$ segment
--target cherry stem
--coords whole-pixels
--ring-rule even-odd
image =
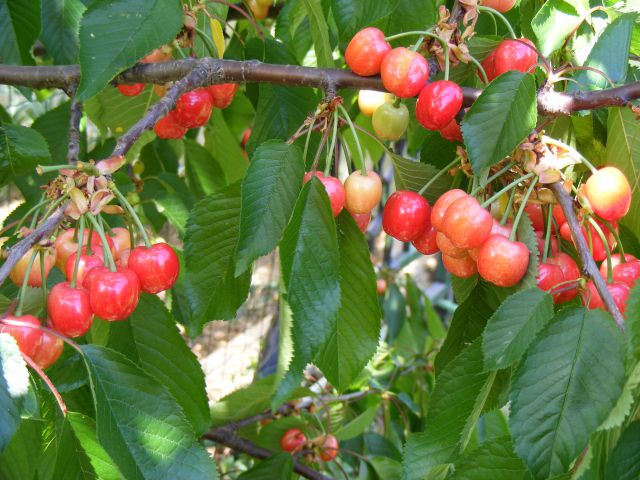
[[[62,165],[39,165],[35,168],[38,175],[43,175],[44,173],[57,172],[61,170],[81,170],[81,164],[66,164]]]
[[[336,143],[337,138],[338,122],[338,114],[336,110],[332,118],[332,138],[330,146],[327,150],[327,158],[324,172],[325,176],[329,176],[331,171],[332,160],[334,156],[334,150]]]
[[[516,190],[517,189],[513,189],[510,194],[508,202],[505,208],[505,210],[500,222],[501,225],[505,226],[512,210],[515,198]]]
[[[92,223],[89,226],[88,235],[88,239],[85,251],[87,255],[93,255],[92,242],[94,227]]]
[[[520,221],[525,209],[527,202],[535,187],[537,183],[537,177],[531,183],[524,196],[515,218],[509,238],[510,241],[514,241],[516,237],[516,232]]]
[[[316,111],[314,115],[311,123],[307,132],[304,149],[303,152],[303,158],[306,162],[311,135],[314,129],[315,124],[318,116],[319,111]]]
[[[432,184],[433,185],[440,177],[449,172],[449,170],[460,162],[460,158],[456,156],[456,158],[432,177],[418,192],[422,196]]]
[[[347,167],[347,171],[349,175],[352,173],[351,164],[351,155],[346,142],[342,133],[339,133],[340,140],[340,144],[344,153],[345,157],[345,162]]]
[[[542,262],[546,262],[548,255],[550,245],[551,241],[551,233],[553,218],[552,212],[550,206],[547,210],[547,214],[545,234],[545,244],[544,246]]]
[[[35,211],[40,209],[40,208],[46,204],[47,200],[46,201],[45,196],[43,193],[42,199],[40,202],[28,210],[28,211],[20,220],[17,224],[15,231],[19,231],[22,226],[26,221]]]
[[[39,258],[40,267],[41,271],[41,287],[43,302],[43,318],[47,318],[48,314],[47,309],[47,289],[45,273],[45,255],[43,251],[40,251]]]
[[[76,256],[74,264],[74,268],[70,285],[71,288],[76,288],[77,273],[78,271],[81,256],[84,240],[84,234],[85,226],[84,215],[79,218],[79,227],[75,230],[78,231],[79,229],[78,242],[78,247],[76,252]],[[88,236],[87,244],[91,244],[91,236]]]
[[[67,408],[65,403],[62,398],[59,392],[53,383],[50,379],[40,367],[29,357],[23,353],[22,354],[23,358],[28,365],[32,368],[45,383],[49,388],[57,402],[59,407],[64,417],[67,413]]]
[[[30,223],[30,229],[32,229],[32,230],[36,227],[38,220],[39,215],[40,215],[41,208],[42,207],[38,208],[34,214],[32,219]]]
[[[364,155],[355,127],[347,111],[343,105],[339,104],[338,107],[341,111],[345,117],[354,137],[354,140],[356,144],[360,158],[361,164],[361,172],[363,176],[366,176],[367,174]]]
[[[568,280],[561,282],[546,290],[546,292],[550,293],[554,295],[557,295],[576,288],[580,282],[580,279],[571,279],[573,280]]]
[[[611,250],[605,235],[601,228],[591,216],[587,217],[589,223],[597,233],[601,240],[605,249],[606,254],[607,268],[607,283],[609,284],[613,283],[612,269]]]
[[[500,19],[506,27],[512,39],[516,39],[517,37],[514,30],[510,23],[505,16],[496,10],[489,7],[483,6],[476,6],[477,10],[481,12],[486,12],[496,17],[500,18]]]
[[[494,174],[488,178],[483,184],[478,186],[471,191],[470,195],[475,196],[484,189],[492,182],[501,176],[509,170],[516,164],[513,162],[504,167]],[[474,177],[474,179],[476,178],[478,177]]]
[[[129,212],[131,216],[142,236],[146,247],[149,248],[151,247],[151,243],[145,230],[138,216],[133,208],[126,198],[117,188],[115,184],[111,184],[111,189],[115,194],[118,199]]]
[[[597,216],[598,220],[612,233],[616,242],[618,250],[620,254],[621,259],[621,263],[625,263],[627,262],[622,242],[618,233],[611,223],[601,217]]]
[[[578,71],[582,70],[586,71],[590,71],[600,75],[608,82],[610,87],[612,88],[616,85],[609,76],[603,71],[593,67],[587,66],[574,66],[568,67],[562,69],[557,72],[554,72],[552,80],[565,80],[576,81],[573,79],[561,77],[566,73],[573,71]]]
[[[41,219],[45,219],[49,217],[52,213],[62,202],[66,200],[69,195],[69,192],[67,192],[53,202],[45,213],[41,218]]]
[[[449,56],[450,54],[450,49],[448,44],[446,40],[437,35],[430,32],[424,32],[424,36],[432,38],[438,41],[441,45],[443,49],[444,53],[444,66],[445,64],[444,73],[444,80],[449,80],[450,62]]]
[[[25,271],[25,275],[20,289],[19,296],[19,300],[18,305],[16,311],[16,316],[21,316],[27,289],[29,277],[38,251],[34,248],[31,255]]]
[[[116,272],[116,269],[114,261],[110,251],[106,236],[101,226],[98,222],[93,215],[89,214],[88,217],[90,221],[93,225],[95,230],[98,234],[100,236],[105,260],[111,272]]]
[[[543,143],[552,145],[563,149],[568,151],[585,165],[587,166],[592,173],[598,172],[594,165],[575,149],[572,147],[556,139],[554,139],[545,135],[541,135],[540,139]]]
[[[4,318],[0,318],[0,324],[22,327],[27,328],[33,328],[41,330],[42,332],[46,332],[60,339],[67,344],[84,356],[83,352],[79,345],[67,337],[55,330],[42,325],[35,325],[20,320],[16,320]]]
[[[203,42],[209,54],[213,58],[221,58],[218,52],[216,47],[213,43],[207,34],[199,28],[195,27],[196,32]]]
[[[503,188],[481,204],[482,207],[485,208],[490,205],[493,201],[497,200],[501,195],[509,191],[520,183],[531,178],[535,176],[535,173],[531,172],[521,177],[516,179]]]
[[[420,37],[412,47],[411,49],[413,52],[417,52],[417,51],[423,43],[425,37],[424,35]]]
[[[485,70],[481,64],[475,57],[471,56],[470,57],[471,62],[472,62],[477,68],[481,73],[485,84],[489,84],[490,83],[487,75]]]

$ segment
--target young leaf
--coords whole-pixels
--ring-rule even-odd
[[[629,375],[625,384],[621,395],[618,399],[616,404],[605,421],[598,428],[599,431],[612,429],[621,426],[630,413],[637,395],[636,393],[640,384],[640,363],[637,363]]]
[[[310,22],[311,35],[312,35],[318,66],[327,68],[334,67],[335,63],[332,56],[332,50],[329,37],[329,28],[326,21],[322,6],[321,0],[303,0]]]
[[[455,473],[450,480],[485,480],[489,479],[512,480],[523,480],[526,476],[526,469],[522,461],[515,453],[511,437],[507,436],[503,436],[486,441],[477,448],[465,453],[455,465]]]
[[[392,154],[391,156],[394,168],[394,179],[397,190],[405,190],[418,191],[439,171],[434,166],[427,164],[410,160],[398,155]],[[423,194],[432,205],[445,191],[449,189],[451,182],[449,176],[445,175],[434,182],[434,184]]]
[[[462,123],[462,131],[471,164],[476,175],[485,169],[494,165],[512,152],[527,136],[535,126],[537,118],[536,88],[533,76],[515,71],[509,71],[496,79],[484,90],[466,114]]]
[[[582,19],[580,14],[574,5],[564,0],[548,0],[538,11],[533,19],[531,26],[537,37],[539,49],[541,54],[547,56],[557,49],[561,47],[565,40],[574,30],[580,23]]]
[[[352,420],[344,425],[334,433],[339,440],[348,440],[356,437],[362,434],[365,430],[369,428],[374,421],[375,418],[379,409],[379,405],[377,404],[369,408]]]
[[[193,431],[177,403],[167,389],[121,354],[109,349],[92,345],[83,345],[82,349],[89,368],[95,400],[97,432],[98,440],[126,478],[131,480],[149,478],[217,479],[216,466],[197,442]]]
[[[637,479],[640,475],[640,421],[637,420],[630,424],[622,434],[611,453],[605,468],[604,480],[630,480]]]
[[[79,44],[78,35],[80,20],[86,7],[81,0],[48,0],[43,2],[41,7],[42,31],[40,37],[48,52],[54,59],[55,64],[60,65],[76,64],[78,61]]]
[[[20,415],[23,403],[29,391],[29,376],[26,365],[15,341],[12,336],[6,333],[0,333],[0,453],[6,448],[20,424]]]
[[[32,173],[38,164],[46,164],[50,162],[50,155],[48,146],[42,135],[35,130],[23,126],[10,124],[0,124],[0,186],[4,185],[17,176]]]
[[[34,60],[31,54],[31,49],[40,32],[40,2],[34,1],[24,1],[0,0],[0,64],[34,65]]]
[[[236,257],[236,275],[246,271],[254,260],[268,253],[276,247],[289,220],[302,184],[304,172],[304,162],[300,150],[295,146],[289,145],[282,141],[275,140],[263,144],[255,150],[248,172],[242,183],[242,194],[240,232]]]
[[[545,478],[565,472],[587,444],[590,436],[607,417],[621,393],[624,383],[625,350],[622,337],[610,315],[600,310],[587,310],[583,308],[569,307],[560,311],[529,348],[527,355],[515,375],[510,390],[511,412],[509,420],[517,451],[535,478]]]
[[[238,478],[238,480],[291,480],[293,473],[293,457],[287,453],[278,453],[259,463],[249,470],[241,474]]]

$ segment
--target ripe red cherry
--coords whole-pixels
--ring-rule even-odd
[[[227,108],[233,100],[236,92],[238,88],[238,84],[232,83],[224,83],[226,84],[211,85],[208,90],[212,98],[214,108],[215,107],[221,109]]]
[[[10,278],[14,284],[20,287],[22,286],[26,273],[27,267],[33,253],[33,249],[31,248],[20,258],[9,274]],[[38,288],[42,286],[42,272],[40,266],[39,252],[36,256],[31,268],[27,282],[28,286]],[[56,260],[55,256],[47,252],[46,251],[44,259],[44,274],[46,280]]]
[[[322,172],[318,170],[314,171],[309,171],[304,174],[303,179],[303,184],[307,183],[314,175],[320,179],[320,178],[324,177],[324,176],[323,172]]]
[[[534,230],[543,231],[545,230],[545,223],[541,205],[533,203],[527,203],[524,208],[525,212],[531,220]]]
[[[386,54],[391,50],[391,46],[385,40],[383,32],[376,28],[370,27],[362,30],[355,34],[347,46],[345,53],[345,60],[350,69],[355,73],[361,76],[371,76],[380,73],[382,61]]]
[[[466,195],[452,202],[446,211],[443,220],[442,232],[449,238],[454,245],[460,248],[470,249],[482,245],[489,236],[493,225],[493,218],[489,212],[482,207],[475,198]]]
[[[94,313],[90,304],[89,292],[84,287],[71,288],[69,282],[62,282],[55,285],[50,292],[47,302],[47,306],[53,328],[64,335],[70,337],[78,337],[83,335],[88,331],[92,324]]]
[[[487,76],[488,81],[490,82],[498,76],[495,70],[495,50],[493,50],[485,58],[481,63],[482,66]],[[481,80],[484,81],[482,75],[478,70],[478,75]]]
[[[457,199],[467,196],[467,193],[459,189],[454,189],[446,192],[438,198],[433,207],[431,214],[431,223],[437,230],[441,231],[443,227],[443,221],[444,215],[449,206]]]
[[[537,239],[537,244],[540,255],[542,255],[544,251],[546,239],[543,231],[536,230],[535,232]],[[558,243],[557,239],[554,235],[550,235],[550,247],[548,253],[550,255],[554,255],[558,250]]]
[[[382,223],[384,231],[389,235],[403,242],[409,242],[416,239],[429,229],[430,225],[430,207],[426,199],[417,193],[410,191],[401,190],[393,193],[388,199],[384,207],[382,217]]]
[[[114,259],[118,259],[122,251],[127,250],[131,248],[131,237],[128,229],[120,227],[112,228],[112,233],[111,238],[114,244]]]
[[[463,142],[463,138],[461,130],[459,125],[457,121],[453,118],[446,126],[440,130],[440,135],[445,139],[449,141],[456,141]]]
[[[392,50],[386,54],[382,62],[381,69],[381,76],[384,87],[390,92],[401,98],[408,98],[416,96],[424,87],[429,75],[428,65],[424,57],[417,53],[403,47],[399,47]]]
[[[357,214],[351,213],[351,215],[355,221],[359,229],[364,233],[365,233],[371,220],[371,213],[365,213]]]
[[[384,103],[374,111],[372,119],[372,126],[377,136],[383,140],[396,141],[400,139],[406,131],[409,124],[409,112],[406,106],[402,104],[396,106],[391,103]]]
[[[57,237],[55,242],[56,256],[56,265],[61,271],[65,271],[68,257],[79,249],[77,242],[73,240],[74,233],[74,229],[67,229]],[[91,237],[91,245],[93,250],[102,250],[102,243],[100,237],[97,232],[94,231]],[[107,236],[108,247],[113,255],[115,252],[115,247],[112,239]],[[83,245],[87,245],[88,242],[89,230],[85,228],[83,239]]]
[[[516,0],[482,0],[481,5],[491,8],[501,13],[505,13],[512,9],[515,4]]]
[[[451,122],[462,107],[463,96],[461,88],[454,82],[446,80],[439,80],[426,85],[421,91],[418,98],[416,106],[416,117],[419,123],[428,130],[440,130],[446,127]]]
[[[9,325],[5,324],[0,326],[0,333],[7,333],[14,337],[20,351],[27,356],[32,358],[41,342],[42,338],[42,331],[38,328],[32,328],[25,326]],[[17,321],[33,325],[39,328],[41,324],[37,318],[31,315],[14,316],[10,314],[4,318],[8,321]]]
[[[154,131],[159,138],[164,139],[181,139],[187,131],[187,128],[178,123],[175,117],[175,111],[172,110],[155,124]]]
[[[537,54],[535,50],[526,45],[533,47],[533,42],[526,38],[522,38],[517,40],[511,39],[507,39],[502,41],[495,51],[494,62],[496,77],[508,71],[515,70],[522,72],[533,72],[537,63]]]
[[[174,118],[177,123],[187,128],[195,128],[200,127],[207,123],[211,114],[213,106],[213,102],[210,94],[206,88],[198,88],[182,95],[178,100],[174,112]]]
[[[619,264],[613,267],[613,281],[619,283],[623,283],[627,285],[631,288],[633,287],[640,276],[640,261],[636,260],[628,261],[624,263]]]
[[[601,261],[606,258],[606,251],[602,240],[594,228],[589,223],[589,230],[591,237],[591,250],[594,260]],[[566,223],[561,226],[560,233],[563,239],[573,241],[573,238],[568,224]],[[610,249],[614,248],[616,244],[612,233],[602,226],[601,227],[607,241]],[[590,245],[589,236],[585,227],[581,225],[581,232],[588,246]],[[612,226],[616,229],[616,224]]]
[[[512,230],[512,225],[508,224],[507,225],[503,225],[495,219],[493,219],[493,223],[490,235],[501,235],[505,237],[505,238],[509,238]],[[469,256],[477,262],[479,256],[480,248],[482,247],[476,247],[468,250]]]
[[[344,181],[345,199],[345,207],[349,212],[359,214],[369,213],[377,206],[381,199],[382,193],[382,183],[378,174],[372,170],[368,170],[364,176],[360,170],[356,170]]]
[[[443,254],[442,257],[443,264],[446,270],[453,275],[462,278],[468,278],[478,273],[478,268],[476,262],[468,255],[461,258],[456,258]]]
[[[383,278],[378,278],[376,281],[376,290],[379,296],[380,295],[384,295],[387,289],[387,283],[385,279]]]
[[[553,208],[552,213],[553,216],[555,221],[559,229],[565,222],[566,224],[566,218],[561,206],[556,204]]]
[[[623,217],[628,213],[631,203],[632,193],[630,185],[625,175],[618,169],[614,167],[604,167],[592,175],[587,181],[584,186],[584,194],[594,212],[602,218],[608,221],[615,221]]]
[[[622,259],[620,253],[616,253],[611,255],[611,260],[612,268],[614,268],[618,265],[622,263]],[[604,260],[600,266],[600,273],[603,278],[607,279],[608,269],[608,264]],[[625,253],[625,258],[627,262],[630,262],[638,260],[636,257],[628,253]]]
[[[581,276],[579,268],[571,256],[563,252],[556,252],[554,256],[547,259],[547,263],[558,265],[562,271],[564,280],[565,282],[570,281],[575,281],[576,288],[569,289],[555,295],[554,297],[557,303],[563,303],[572,300],[578,294],[577,285],[577,281]]]
[[[626,305],[629,295],[630,290],[629,286],[623,283],[615,282],[611,284],[607,284],[607,288],[613,298],[614,302],[624,316]],[[583,293],[582,302],[590,309],[595,309],[600,308],[606,311],[606,308],[592,280],[587,283],[587,291]]]
[[[117,88],[122,95],[127,96],[136,96],[140,94],[145,88],[145,83],[136,83],[131,85],[123,84],[117,84]]]
[[[560,283],[564,281],[564,276],[562,270],[558,265],[550,263],[540,263],[538,267],[537,286],[542,290],[553,294],[553,288]],[[554,303],[559,303],[556,298],[554,294]]]
[[[172,287],[178,278],[180,266],[178,258],[174,250],[167,243],[157,243],[148,248],[144,246],[140,246],[133,249],[130,254],[128,262],[128,268],[132,270],[139,278],[142,291],[154,294],[168,289]]]
[[[456,247],[445,234],[441,232],[436,232],[436,245],[443,255],[458,259],[463,258],[469,255],[468,250],[466,249]]]
[[[138,303],[140,291],[140,282],[136,274],[129,268],[118,267],[116,272],[111,272],[107,267],[97,267],[91,271],[89,278],[89,290],[91,302],[91,307],[96,315],[104,320],[113,321],[123,320],[129,317],[136,307]]]
[[[96,250],[92,255],[81,254],[79,262],[76,280],[78,285],[83,285],[84,278],[90,270],[96,267],[103,266],[104,262],[100,250]],[[75,253],[68,258],[65,270],[66,277],[69,282],[72,280],[77,254]]]
[[[337,178],[331,176],[327,177],[324,176],[317,178],[322,182],[330,200],[333,216],[336,217],[343,210],[345,203],[345,190],[341,181]]]
[[[428,230],[427,230],[418,237],[411,242],[416,249],[417,250],[424,255],[431,255],[437,253],[439,249],[437,242],[437,235],[441,234],[431,225]]]
[[[300,429],[294,428],[286,431],[280,439],[281,449],[287,452],[291,452],[298,451],[303,446],[307,443],[307,437]]]
[[[40,368],[45,369],[52,365],[59,358],[63,351],[64,347],[64,342],[58,337],[47,332],[42,332],[42,339],[40,344],[32,357],[32,359]],[[49,324],[48,324],[49,328],[53,327]]]
[[[241,141],[241,147],[244,149],[246,146],[247,142],[248,142],[252,132],[252,129],[250,128],[246,128],[244,132]]]
[[[498,286],[505,287],[510,287],[518,284],[525,274],[527,270],[529,262],[529,251],[524,243],[516,241],[512,241],[500,235],[491,235],[481,247],[478,258],[478,270],[482,278]]]
[[[339,443],[336,437],[328,433],[324,438],[320,447],[320,452],[319,454],[320,458],[323,462],[327,462],[331,461],[336,458],[339,452]]]

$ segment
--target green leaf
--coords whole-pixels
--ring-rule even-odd
[[[610,315],[602,311],[568,307],[560,311],[530,347],[526,357],[515,374],[510,391],[511,411],[509,422],[518,453],[525,462],[535,478],[545,478],[565,472],[587,444],[590,436],[607,417],[622,392],[625,379],[624,374],[625,351],[622,337]]]
[[[80,29],[80,62],[82,75],[77,94],[80,100],[86,100],[100,92],[111,79],[122,70],[132,66],[149,52],[173,40],[182,27],[183,15],[180,1],[175,0],[96,0],[90,4],[83,16]],[[109,38],[108,43],[103,40]]]
[[[399,0],[380,0],[373,2],[365,0],[332,0],[331,3],[332,12],[339,31],[341,40],[347,42],[360,30],[365,27],[371,25],[392,13],[398,5]],[[428,23],[428,18],[421,18],[423,26]],[[412,14],[419,15],[415,10]],[[430,2],[417,2],[421,4]]]
[[[636,282],[636,283],[630,292],[627,304],[625,325],[627,334],[626,337],[628,341],[630,351],[636,361],[640,361],[640,282]]]
[[[298,386],[305,366],[315,358],[322,346],[336,329],[337,316],[340,305],[340,283],[339,274],[340,260],[335,225],[328,197],[322,183],[314,176],[303,188],[295,206],[291,221],[287,227],[280,243],[280,259],[287,300],[293,315],[292,334],[294,354],[287,374],[278,388],[277,399],[283,399],[294,388]]]
[[[180,238],[184,238],[186,224],[189,217],[189,211],[187,207],[184,203],[181,197],[175,194],[165,192],[155,197],[152,200],[158,212],[166,217],[170,221],[172,226],[175,227]]]
[[[16,343],[12,336],[6,333],[0,333],[0,453],[6,448],[19,426],[22,405],[29,392],[29,375],[24,361]]]
[[[435,388],[431,396],[425,422],[424,432],[411,434],[405,447],[403,465],[403,480],[421,480],[435,468],[443,464],[450,463],[461,447],[465,446],[469,433],[477,420],[493,383],[495,373],[484,372],[480,339],[478,339],[464,350],[446,366],[437,379]]]
[[[117,469],[113,464],[111,459],[106,452],[98,442],[96,432],[96,426],[94,420],[78,413],[69,412],[66,418],[74,433],[78,443],[86,455],[92,467],[96,474],[97,478],[107,480],[120,478],[120,474]]]
[[[342,441],[354,438],[362,434],[366,429],[370,428],[379,410],[379,406],[377,404],[369,408],[352,420],[338,429],[335,433],[336,438]]]
[[[178,404],[167,389],[121,354],[109,349],[92,345],[82,345],[82,349],[89,368],[96,406],[97,437],[100,443],[127,479],[157,478],[216,479],[217,475],[215,465],[206,452],[197,442],[193,431]]]
[[[196,181],[200,190],[206,195],[214,193],[222,188],[227,184],[223,170],[207,149],[192,139],[187,139],[184,141],[185,147],[185,162],[186,166],[191,172],[190,178]]]
[[[214,109],[209,122],[205,127],[205,147],[211,154],[224,173],[227,183],[233,183],[243,178],[248,167],[248,162],[238,140],[231,131],[226,120],[222,110],[218,109]],[[229,106],[224,112],[234,107]],[[251,118],[253,119],[253,112],[251,112]],[[232,104],[233,105],[237,104],[237,100]]]
[[[18,479],[33,479],[43,450],[42,439],[42,431],[43,421],[40,419],[23,419],[17,431],[0,456],[0,478],[9,480]]]
[[[53,58],[55,64],[61,65],[76,64],[78,60],[79,43],[78,34],[80,24],[80,20],[86,7],[80,0],[47,0],[42,3],[42,10],[41,14],[42,22],[42,31],[40,37],[48,52]]]
[[[329,30],[322,7],[322,0],[303,0],[310,22],[310,28],[317,60],[318,67],[323,67],[328,68],[336,66],[332,56],[332,50],[329,38]]]
[[[48,146],[42,135],[35,130],[23,126],[10,124],[0,125],[0,185],[4,185],[16,176],[34,172],[37,164],[45,164],[50,162],[50,156]]]
[[[384,457],[370,457],[370,462],[379,478],[387,480],[401,480],[402,476],[402,465],[400,462],[390,458]]]
[[[574,5],[564,0],[548,0],[538,11],[534,17],[531,25],[538,40],[538,44],[539,50],[542,55],[547,56],[562,46],[565,40],[581,22],[581,16]]]
[[[249,470],[241,474],[238,478],[238,480],[291,480],[293,473],[293,457],[287,453],[277,453],[271,457],[262,461]]]
[[[302,184],[304,172],[304,162],[300,150],[295,146],[289,145],[282,141],[275,140],[263,144],[255,150],[248,172],[242,183],[242,204],[235,274],[240,274],[246,271],[254,260],[270,252],[276,247],[289,220]]]
[[[604,480],[630,480],[637,479],[640,475],[640,421],[635,421],[629,425],[620,437],[610,456],[605,468]]]
[[[186,292],[195,319],[202,324],[215,319],[233,319],[237,310],[247,297],[251,278],[251,271],[236,278],[234,274],[234,254],[239,236],[240,196],[240,183],[234,183],[220,192],[207,197],[197,203],[192,211],[187,227],[184,250],[186,262]]]
[[[31,49],[40,32],[40,1],[0,0],[0,63],[13,64],[34,65],[34,60],[31,53]]]
[[[391,154],[394,170],[394,177],[396,190],[403,190],[418,191],[432,178],[440,171],[432,165],[414,161],[408,159],[395,154]],[[425,198],[432,204],[445,192],[450,189],[451,179],[446,175],[442,175],[424,194]]]
[[[483,349],[485,368],[493,370],[503,369],[519,361],[537,335],[553,317],[553,300],[550,295],[535,287],[514,294],[507,298],[489,320],[483,335]]]
[[[624,387],[621,395],[618,399],[616,404],[609,414],[608,418],[599,426],[598,430],[608,430],[622,425],[624,421],[630,413],[636,397],[637,397],[636,393],[640,384],[640,363],[637,363],[629,375]]]
[[[369,249],[366,240],[349,213],[345,210],[339,215],[337,225],[340,260],[340,288],[341,302],[335,327],[320,351],[316,363],[337,390],[343,391],[350,386],[375,353],[379,342],[381,313],[376,288],[376,277],[371,263]]]
[[[533,76],[515,71],[510,71],[495,79],[481,94],[466,114],[462,123],[462,131],[471,164],[475,173],[479,174],[485,169],[494,165],[512,152],[520,142],[524,140],[535,126],[537,118],[536,88]]]
[[[136,96],[124,96],[115,87],[109,86],[96,95],[89,99],[85,104],[85,111],[90,120],[97,126],[104,137],[110,132],[114,136],[119,137],[130,128],[144,116],[154,96],[152,88],[148,87],[140,94]]]
[[[485,442],[477,448],[464,454],[455,465],[455,473],[450,480],[484,480],[489,479],[512,480],[524,480],[526,473],[526,469],[522,461],[516,454],[512,443],[512,439],[508,436],[502,436]]]
[[[67,156],[69,132],[70,106],[70,102],[64,102],[55,108],[38,117],[33,123],[31,127],[42,135],[48,146],[53,164],[62,164],[67,163]]]
[[[275,388],[273,376],[269,376],[254,382],[233,392],[214,403],[210,410],[211,418],[211,425],[216,427],[261,413],[269,409],[270,401]]]
[[[431,25],[436,23],[438,19],[438,7],[446,2],[442,0],[434,0],[430,1],[416,0],[400,0],[396,2],[389,0],[385,2],[372,2],[364,0],[359,0],[363,3],[368,4],[368,8],[378,10],[382,13],[384,10],[380,9],[380,4],[384,5],[391,10],[391,14],[388,19],[388,23],[384,31],[387,32],[399,32],[415,30],[422,30],[425,25]],[[404,40],[408,46],[416,41],[414,36]],[[370,20],[365,21],[370,22]]]

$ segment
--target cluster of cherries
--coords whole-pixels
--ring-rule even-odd
[[[309,442],[305,434],[299,429],[293,428],[286,431],[281,438],[280,442],[282,450],[291,453],[296,453],[302,451],[306,445],[317,443],[319,451],[319,458],[324,462],[329,462],[335,459],[339,452],[339,442],[335,436],[330,434],[323,435],[313,442]]]
[[[56,284],[50,291],[47,301],[48,320],[47,327],[67,337],[78,337],[86,334],[93,322],[94,315],[108,321],[117,321],[127,319],[137,306],[141,291],[153,294],[172,288],[179,274],[179,260],[173,249],[167,243],[157,243],[149,247],[143,246],[131,247],[129,231],[123,228],[113,228],[113,236],[105,236],[110,254],[115,263],[114,270],[105,266],[103,244],[98,233],[85,230],[81,247],[78,240],[78,233],[73,229],[64,230],[56,239],[53,250],[44,253],[44,273],[38,262],[34,262],[26,280],[27,286],[40,287],[55,264],[66,276],[67,281]],[[18,314],[5,317],[9,322],[1,327],[0,332],[10,333],[16,340],[20,350],[42,368],[46,368],[55,362],[62,352],[63,344],[60,338],[39,328],[41,324],[35,316]],[[9,277],[17,285],[22,287],[33,250],[29,250],[18,262]],[[31,324],[35,327],[11,325],[12,321]],[[73,276],[77,261],[78,266],[74,283]]]

